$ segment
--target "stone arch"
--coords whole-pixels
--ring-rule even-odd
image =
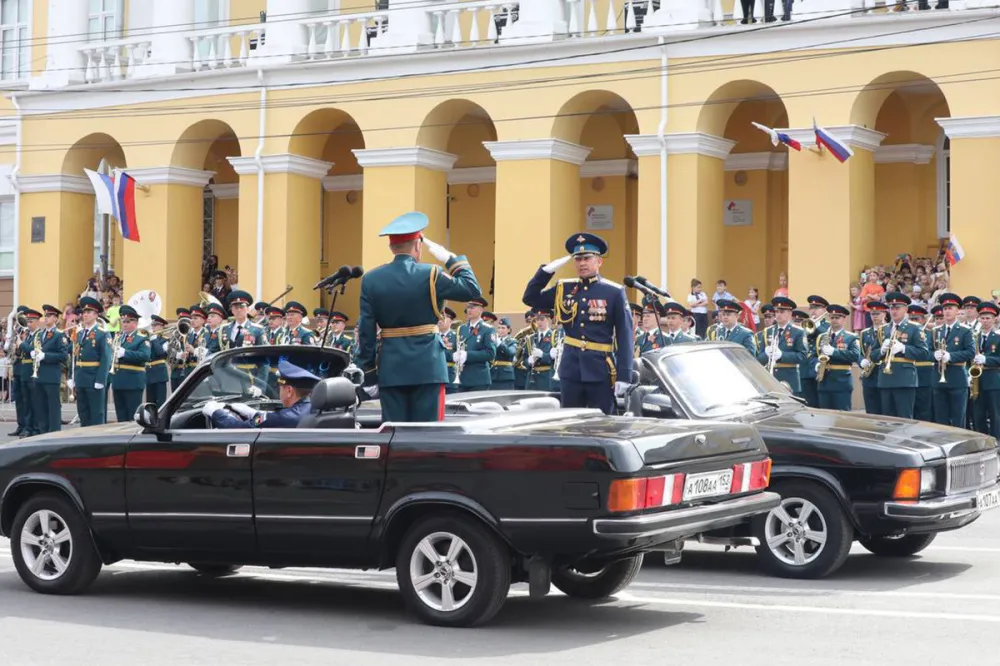
[[[551,137],[574,143],[582,143],[583,134],[589,123],[602,116],[611,116],[621,129],[621,135],[638,132],[638,124],[632,104],[617,93],[605,90],[590,90],[575,95],[564,103],[553,120],[551,131]]]
[[[869,128],[876,128],[880,113],[890,97],[895,96],[905,102],[908,109],[913,110],[929,102],[938,103],[942,100],[948,105],[948,100],[938,83],[928,76],[912,71],[894,71],[878,75],[860,90],[852,105],[850,116],[850,123]],[[920,114],[912,114],[916,119]]]
[[[197,122],[185,129],[175,143],[169,163],[173,166],[201,170],[206,168],[206,164],[215,153],[215,157],[225,157],[241,155],[240,141],[230,125],[217,119],[205,119]]]
[[[105,133],[92,133],[76,141],[65,154],[62,165],[61,172],[65,174],[76,175],[83,175],[83,169],[96,170],[102,159],[107,159],[112,167],[127,167],[125,153],[120,143],[113,137]]]
[[[710,135],[725,136],[734,114],[740,106],[745,109],[768,110],[764,117],[756,122],[763,124],[774,123],[768,126],[781,126],[780,121],[787,123],[788,115],[780,95],[769,85],[756,80],[743,79],[728,82],[718,88],[705,100],[698,114],[697,130]]]
[[[359,174],[361,170],[352,151],[366,148],[366,141],[358,123],[349,113],[337,108],[322,108],[311,111],[297,123],[287,143],[287,152],[305,157],[333,162],[332,174]]]
[[[417,135],[417,145],[431,149],[458,155],[457,167],[492,165],[493,161],[482,142],[497,140],[497,132],[491,116],[483,107],[469,100],[463,99],[450,99],[439,104],[429,111],[422,123]]]

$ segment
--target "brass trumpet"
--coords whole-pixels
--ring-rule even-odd
[[[817,358],[819,363],[816,380],[818,383],[823,381],[827,370],[827,366],[830,360],[830,356],[823,354],[818,354]],[[829,344],[830,337],[830,333],[826,333],[820,337],[820,339],[817,343],[817,348],[820,348],[826,344]]]
[[[947,363],[943,359],[939,362],[940,368],[940,375],[938,383],[946,383],[946,375]],[[947,347],[947,341],[942,334],[936,345],[936,349],[940,351],[946,351]]]
[[[896,353],[892,349],[892,345],[897,341],[897,337],[900,329],[897,327],[890,338],[890,348],[883,367],[883,374],[892,375],[892,362]]]

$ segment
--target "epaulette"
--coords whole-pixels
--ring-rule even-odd
[[[794,329],[805,332],[804,331],[804,329],[800,326],[796,324],[793,323],[789,326],[793,329]]]
[[[621,284],[615,282],[602,277],[601,276],[600,283],[608,285],[613,287],[617,289],[624,288]]]
[[[559,280],[559,283],[562,284],[566,285],[567,284],[571,284],[580,283],[580,278],[564,278]]]
[[[141,336],[144,337],[148,337],[149,333],[143,329],[137,329],[136,333]]]

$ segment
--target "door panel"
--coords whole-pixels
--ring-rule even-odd
[[[382,493],[390,434],[350,430],[296,430],[263,430],[254,448],[254,475],[253,488],[259,548],[265,557],[280,559],[295,555],[296,560],[307,559],[317,564],[343,562],[362,556]],[[358,458],[358,446],[365,447],[371,458]]]
[[[253,445],[259,434],[257,430],[191,430],[187,431],[169,431],[160,435],[139,435],[130,444],[126,460],[126,497],[130,528],[136,549],[175,550],[210,554],[252,557],[256,551],[253,510],[251,465]]]

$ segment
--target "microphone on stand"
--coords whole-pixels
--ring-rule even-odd
[[[342,280],[349,277],[351,274],[351,268],[345,264],[339,268],[336,272],[322,279],[314,285],[313,290],[317,290],[330,287],[334,287]]]
[[[665,298],[670,299],[672,298],[670,294],[666,291],[649,282],[647,279],[642,276],[635,276],[635,281],[644,285],[651,291],[656,294]]]

